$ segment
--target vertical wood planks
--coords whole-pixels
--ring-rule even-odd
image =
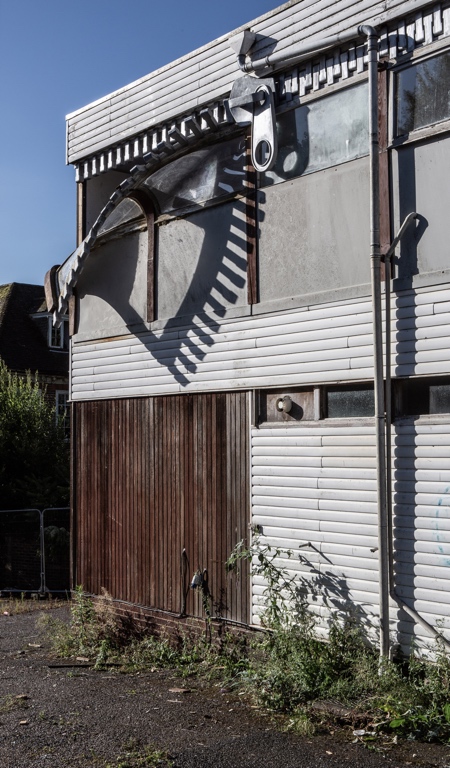
[[[197,568],[207,570],[212,612],[239,621],[248,622],[247,578],[230,579],[225,572],[225,561],[237,541],[246,536],[249,519],[248,486],[249,478],[247,445],[248,415],[246,392],[127,399],[74,404],[78,435],[75,462],[75,520],[77,527],[77,579],[89,593],[99,594],[104,587],[117,599],[175,613],[180,612],[188,585]],[[205,615],[200,592],[189,591],[186,613],[200,617]],[[183,567],[182,549],[186,550],[188,570]]]

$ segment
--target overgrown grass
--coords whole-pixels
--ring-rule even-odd
[[[23,592],[19,596],[0,598],[0,615],[14,615],[44,610],[50,610],[54,608],[58,608],[67,603],[66,598],[54,598],[50,595],[44,600],[40,600],[37,594],[29,597]]]
[[[116,618],[112,601],[106,593],[96,604],[84,596],[81,588],[76,592],[72,605],[72,622],[70,626],[46,616],[55,648],[60,655],[88,657],[98,669],[109,663],[119,663],[125,671],[165,668],[177,669],[183,676],[196,675],[221,681],[249,697],[254,705],[274,713],[283,713],[286,727],[308,736],[313,731],[315,722],[345,722],[369,739],[385,734],[429,741],[450,742],[450,660],[438,642],[433,662],[413,654],[410,659],[394,663],[386,661],[381,669],[378,653],[368,645],[357,623],[353,617],[336,618],[331,621],[327,643],[318,639],[314,619],[301,605],[296,607],[294,623],[287,604],[279,611],[274,600],[268,602],[271,627],[251,642],[247,635],[226,634],[212,642],[181,634],[176,640],[133,631]],[[284,572],[277,569],[272,552],[265,550],[262,560],[256,558],[256,567],[265,569],[267,584],[287,585]],[[317,701],[331,703],[328,709],[316,705]],[[340,715],[338,704],[347,711],[345,717]]]

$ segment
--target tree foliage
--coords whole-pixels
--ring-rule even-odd
[[[18,509],[32,506],[39,508],[67,505],[69,498],[69,448],[66,440],[63,421],[56,418],[54,406],[48,402],[43,391],[29,373],[24,377],[11,372],[0,359],[0,509]]]

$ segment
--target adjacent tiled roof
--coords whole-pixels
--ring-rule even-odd
[[[68,375],[68,352],[55,351],[48,349],[46,330],[46,307],[44,287],[37,285],[17,283],[11,283],[0,287],[0,357],[11,370],[20,372],[29,370],[33,373],[37,372],[48,375],[63,376]],[[32,315],[43,313],[42,319],[33,319]]]

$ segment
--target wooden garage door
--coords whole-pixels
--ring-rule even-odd
[[[76,551],[74,580],[87,591],[98,595],[103,587],[117,599],[178,613],[187,592],[186,612],[191,615],[204,616],[204,608],[198,592],[186,589],[195,571],[206,569],[213,613],[247,623],[249,618],[248,579],[244,572],[239,579],[226,575],[224,563],[235,543],[248,535],[249,511],[249,462],[247,393],[233,393],[185,395],[77,403],[73,405],[74,447],[74,512]]]

